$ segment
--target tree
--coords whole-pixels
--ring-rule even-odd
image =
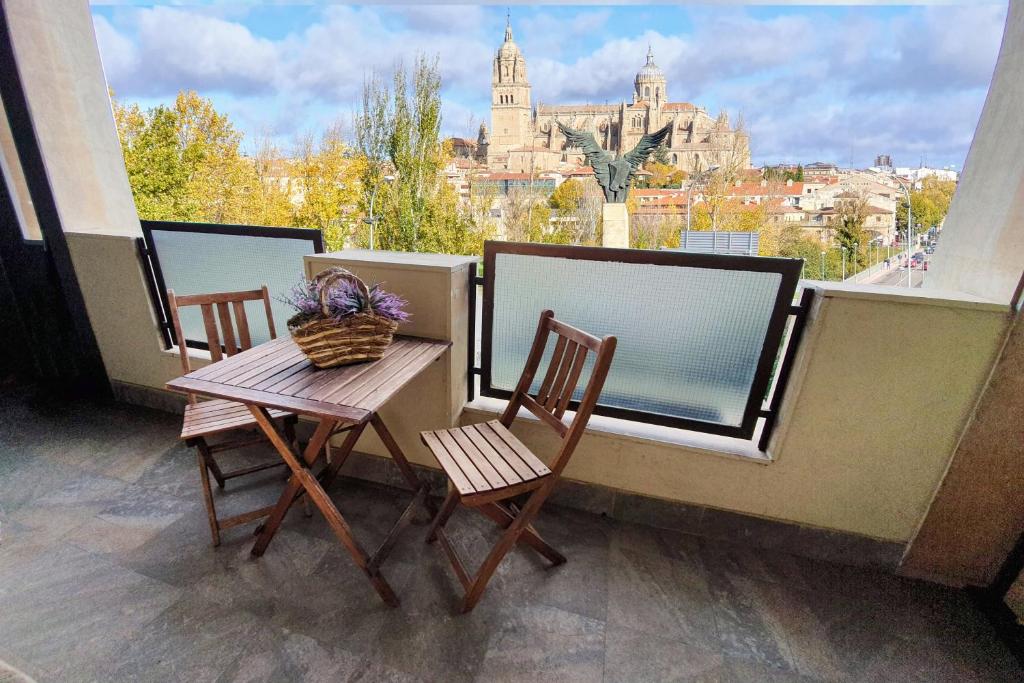
[[[216,111],[211,100],[200,97],[195,91],[179,92],[175,102],[174,109],[179,151],[188,176],[187,193],[190,201],[196,204],[197,219],[214,223],[243,223],[250,219],[255,169],[242,158],[239,149],[242,137],[234,128],[227,116]]]
[[[920,182],[921,188],[911,192],[911,206],[914,224],[921,223],[922,229],[927,230],[942,223],[948,211],[956,186],[955,181],[943,181],[933,177],[926,177]],[[901,199],[896,215],[897,228],[901,234],[905,234],[906,228],[907,204],[905,194]]]
[[[289,160],[284,158],[277,147],[272,144],[269,139],[264,138],[259,140],[251,160],[253,167],[255,184],[250,194],[247,222],[255,225],[278,226],[286,226],[295,224],[295,206],[291,200],[295,184],[293,163]]]
[[[637,213],[630,216],[630,247],[638,249],[658,249],[663,247],[674,248],[679,247],[680,222],[664,215],[660,215]]]
[[[196,212],[193,203],[189,201],[188,170],[180,156],[175,113],[162,105],[143,113],[136,105],[123,106],[114,101],[114,114],[129,181],[140,218],[152,220],[189,220],[194,218]]]
[[[375,75],[364,81],[361,109],[354,118],[356,147],[364,162],[361,178],[360,209],[366,214],[372,201],[375,208],[377,242],[380,248],[405,251],[432,250],[455,253],[481,245],[486,230],[474,223],[472,213],[460,208],[457,195],[447,183],[442,172],[451,155],[440,140],[441,111],[440,94],[441,80],[436,57],[428,58],[419,54],[409,72],[401,63],[395,67],[390,89]],[[389,174],[394,180],[388,184],[381,181]]]
[[[862,195],[850,198],[837,199],[834,208],[836,212],[832,219],[831,224],[835,230],[835,238],[839,246],[846,248],[848,260],[855,260],[858,268],[863,267],[866,263],[866,255],[869,238],[864,226],[866,215],[867,200]]]
[[[584,191],[583,184],[577,180],[573,179],[568,179],[561,183],[553,192],[548,202],[551,209],[555,210],[560,215],[571,215],[576,211],[583,197]]]
[[[360,179],[365,173],[365,158],[355,155],[345,142],[341,125],[335,124],[327,129],[317,141],[310,134],[300,139],[291,165],[297,192],[303,198],[294,215],[294,225],[301,227],[313,227],[322,229],[328,249],[342,249],[357,229],[361,226],[359,204],[362,192]]]
[[[547,198],[540,192],[529,187],[515,186],[510,189],[502,203],[505,237],[508,241],[535,242],[545,241],[545,237],[550,229],[551,210]]]

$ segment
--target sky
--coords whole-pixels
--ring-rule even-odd
[[[890,154],[897,166],[962,166],[991,80],[1006,14],[1006,3],[974,2],[928,6],[859,5],[777,6],[757,5],[512,5],[509,9],[515,39],[525,56],[534,104],[613,103],[631,99],[633,76],[644,63],[648,45],[666,75],[669,100],[687,102],[743,120],[750,135],[754,165],[823,161],[865,167],[879,154]],[[442,76],[443,133],[474,138],[480,122],[489,123],[491,61],[505,34],[506,6],[462,4],[445,5],[244,3],[93,3],[92,12],[106,77],[119,100],[149,107],[172,102],[178,90],[191,89],[210,99],[244,133],[247,150],[267,137],[287,153],[301,137],[340,123],[350,126],[365,76],[374,72],[388,77],[397,61],[411,62],[418,53],[437,55]]]

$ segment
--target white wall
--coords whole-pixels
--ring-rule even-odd
[[[1024,270],[1024,109],[1024,2],[1014,0],[1010,5],[1001,49],[988,95],[957,190],[945,222],[940,245],[933,257],[931,267],[923,286],[927,288],[957,290],[1001,302],[1009,302]]]
[[[62,224],[66,231],[141,235],[114,122],[87,0],[6,0],[3,4],[12,32],[16,58]]]

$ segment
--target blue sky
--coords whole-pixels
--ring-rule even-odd
[[[669,100],[693,102],[714,113],[724,108],[734,122],[741,115],[750,134],[754,164],[824,160],[866,166],[880,153],[890,153],[898,165],[962,166],[982,106],[998,50],[1006,9],[1003,2],[925,6],[603,5],[511,5],[514,36],[525,55],[534,103],[616,102],[630,98],[633,75],[643,63],[649,43],[667,76]],[[398,60],[410,61],[417,52],[438,56],[443,79],[444,131],[471,137],[481,121],[489,121],[490,62],[503,36],[506,7],[491,5],[395,5],[121,2],[92,5],[97,37],[108,80],[120,99],[149,106],[172,101],[178,89],[195,89],[232,117],[251,147],[258,138],[270,138],[287,153],[300,137],[351,119],[365,74],[375,71],[387,75]]]

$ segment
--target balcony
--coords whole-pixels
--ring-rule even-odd
[[[914,290],[807,281],[761,298],[803,323],[802,340],[761,347],[743,382],[711,373],[698,410],[669,391],[657,405],[639,405],[632,396],[644,382],[643,362],[627,363],[633,383],[616,384],[615,403],[594,418],[537,528],[570,558],[550,571],[526,552],[510,552],[475,612],[454,616],[457,584],[437,549],[425,544],[425,513],[420,513],[383,568],[402,603],[392,610],[380,602],[318,515],[288,514],[276,545],[261,559],[251,559],[252,525],[226,530],[220,548],[211,548],[192,450],[178,440],[183,398],[164,389],[180,371],[158,290],[183,283],[204,291],[343,266],[408,298],[413,317],[402,333],[451,342],[451,349],[380,411],[419,473],[440,495],[444,481],[417,432],[490,420],[501,411],[508,378],[477,364],[476,325],[490,324],[496,297],[476,308],[472,258],[353,250],[324,254],[314,244],[253,247],[257,232],[162,242],[139,224],[124,173],[85,3],[9,2],[0,13],[0,91],[9,128],[0,132],[5,169],[18,160],[20,184],[0,185],[0,296],[6,313],[0,337],[5,381],[0,392],[0,659],[38,680],[515,680],[542,676],[581,680],[1010,680],[1020,676],[1015,659],[979,605],[1007,578],[1024,517],[1020,494],[1021,335],[1019,321],[1022,228],[1016,210],[1024,141],[1006,133],[1006,121],[1020,104],[1024,9],[1012,6],[1003,53],[967,168],[1001,168],[997,177],[966,174],[949,217],[943,248],[925,286]],[[329,495],[367,545],[375,544],[408,502],[385,444],[367,432]],[[285,480],[276,469],[215,494],[228,513],[272,504]],[[479,558],[496,537],[487,522],[456,515],[450,533],[465,554]],[[552,271],[487,267],[489,277],[548,301],[557,293],[527,289]],[[524,411],[512,428],[538,454],[550,451],[542,423]],[[208,350],[189,348],[194,367],[210,362]],[[753,382],[766,357],[774,383]],[[659,294],[654,307],[679,304],[677,294]],[[36,220],[25,228],[24,207],[33,207]],[[662,392],[665,372],[650,380]]]
[[[178,441],[178,416],[124,404],[69,402],[26,388],[4,392],[0,490],[4,519],[0,572],[4,618],[0,623],[0,658],[42,681],[138,680],[535,680],[538,676],[591,681],[674,680],[689,677],[716,680],[1011,680],[1017,665],[963,592],[870,569],[837,564],[725,540],[629,523],[563,506],[550,506],[540,523],[540,531],[571,558],[568,564],[546,572],[532,554],[511,553],[483,601],[470,615],[454,617],[453,579],[438,548],[422,543],[422,525],[397,547],[384,570],[403,602],[397,610],[382,605],[318,517],[289,516],[273,550],[257,562],[249,558],[251,529],[234,529],[217,550],[210,549],[204,510],[197,494],[194,453]],[[387,532],[381,521],[395,518],[409,497],[354,476],[339,483],[330,493],[358,536],[372,544]],[[223,499],[242,510],[272,503],[281,488],[281,474],[272,472],[230,491]],[[495,532],[486,520],[455,516],[450,529],[468,551],[486,552]]]

